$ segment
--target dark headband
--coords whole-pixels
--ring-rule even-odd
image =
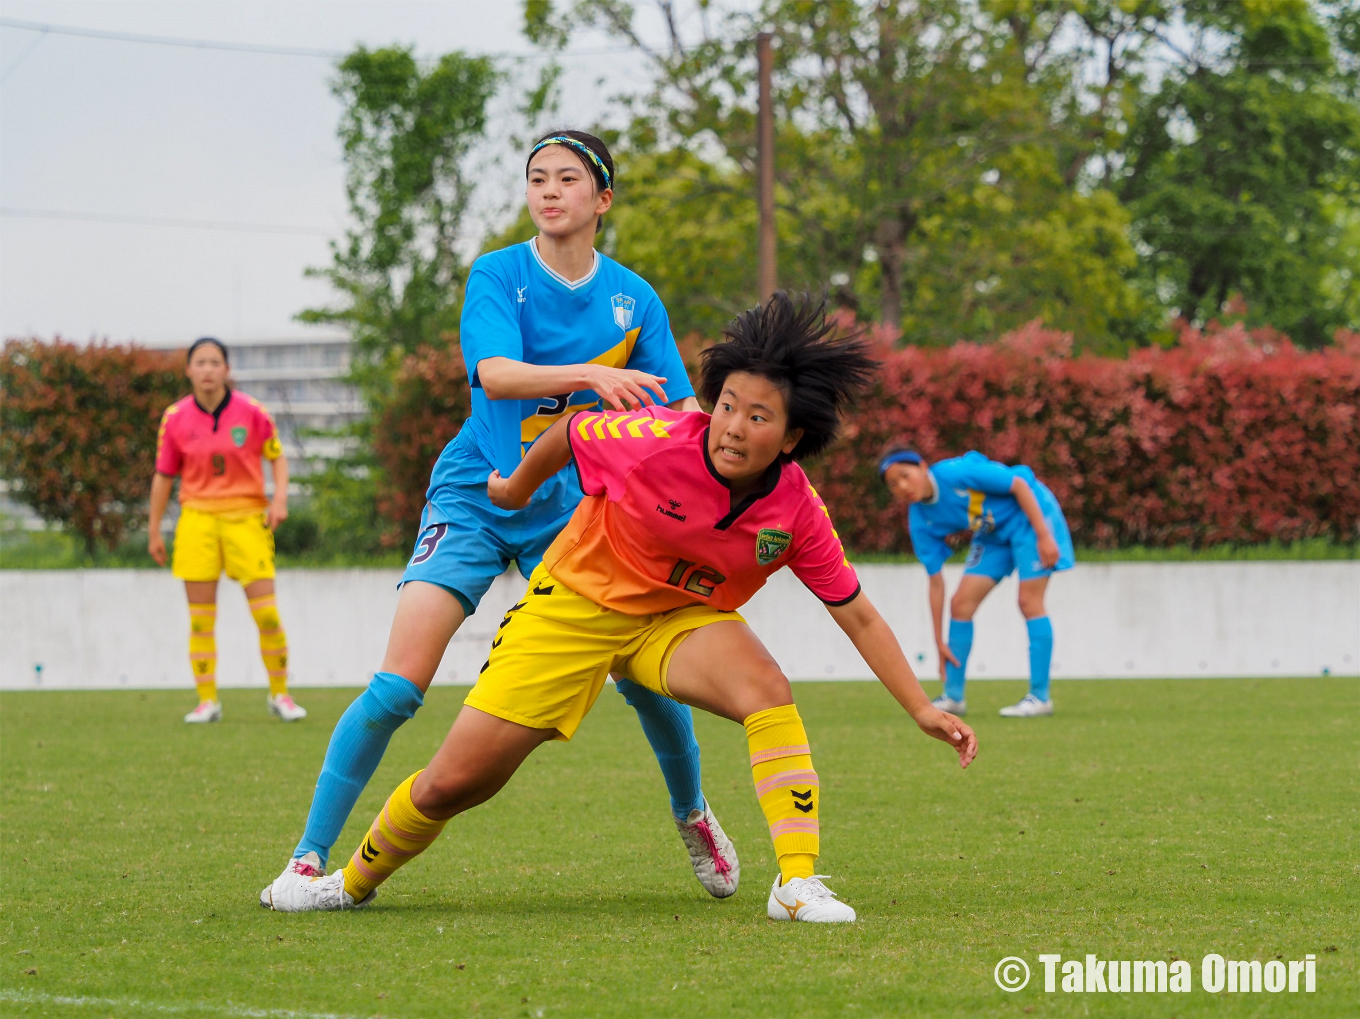
[[[902,449],[887,453],[880,461],[878,467],[878,473],[882,479],[888,468],[895,464],[904,463],[918,465],[923,463],[922,457],[915,451]]]
[[[542,140],[535,145],[529,155],[530,159],[542,148],[552,145],[566,145],[583,154],[599,173],[603,180],[606,188],[612,188],[612,175],[598,154],[586,144],[577,139],[562,135],[555,135]]]
[[[195,340],[189,348],[186,357],[186,364],[191,361],[194,353],[198,348],[206,344],[211,344],[217,347],[220,351],[223,357],[224,362],[229,363],[229,356],[226,346],[218,339],[211,337],[202,337]]]

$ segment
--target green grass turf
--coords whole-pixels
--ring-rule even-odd
[[[608,689],[574,742],[541,749],[498,798],[452,823],[440,842],[388,882],[373,910],[328,915],[272,915],[255,903],[297,838],[329,731],[354,690],[300,691],[311,718],[288,728],[266,717],[263,691],[226,691],[223,724],[188,728],[178,718],[192,703],[186,693],[9,693],[0,698],[3,894],[0,910],[0,1015],[263,1015],[430,1016],[1088,1016],[1360,1015],[1360,682],[1314,680],[1057,682],[1055,719],[1006,722],[994,710],[1020,695],[1019,683],[975,683],[968,693],[983,749],[974,767],[961,773],[947,748],[924,738],[874,683],[797,685],[823,785],[824,854],[819,868],[861,915],[858,925],[827,927],[767,921],[764,898],[775,867],[737,725],[698,715],[708,794],[743,855],[743,890],[729,901],[710,901],[695,883],[667,814],[660,776],[623,700]],[[1196,991],[1179,996],[1044,994],[1036,956],[1043,951],[1121,959],[1191,959]],[[462,691],[437,688],[422,713],[398,735],[336,850],[343,860],[391,787],[426,761],[456,712]],[[1199,959],[1209,951],[1242,958],[1317,956],[1317,994],[1211,995],[1199,989]],[[1025,956],[1037,975],[1020,994],[1001,993],[992,967],[1005,955]]]

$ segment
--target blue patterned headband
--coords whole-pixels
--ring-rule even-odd
[[[530,159],[539,151],[545,147],[552,145],[563,145],[568,146],[584,155],[598,172],[603,180],[606,188],[612,188],[612,175],[598,154],[580,140],[562,135],[557,135],[543,139],[534,146],[530,153]]]
[[[880,460],[878,468],[880,477],[883,477],[891,466],[900,463],[919,465],[923,462],[921,456],[914,451],[902,449],[891,452]]]

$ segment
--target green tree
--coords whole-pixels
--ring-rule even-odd
[[[540,3],[527,21],[530,38],[560,40],[575,24],[602,26],[649,54],[656,77],[652,91],[631,101],[625,165],[645,168],[621,202],[616,253],[656,283],[678,321],[703,321],[702,295],[684,290],[684,283],[700,279],[723,309],[754,300],[754,34],[763,27],[776,35],[777,193],[781,285],[833,290],[841,302],[904,330],[908,339],[939,342],[984,337],[1039,315],[1095,344],[1138,331],[1147,315],[1129,277],[1136,263],[1125,212],[1107,196],[1077,193],[1066,171],[1072,145],[1061,119],[1072,106],[1070,62],[1042,55],[1064,23],[1052,4],[1010,4],[1009,20],[970,0],[936,0],[930,3],[766,2],[757,12],[718,14],[698,41],[688,44],[673,26],[665,47],[650,49],[635,28],[635,5],[614,0],[585,0],[555,15]],[[716,234],[707,249],[687,239],[711,220]],[[625,229],[632,215],[651,222]],[[694,271],[707,259],[710,272]]]
[[[423,67],[408,48],[367,49],[361,46],[340,62],[333,90],[344,106],[339,128],[346,166],[346,190],[353,223],[342,241],[332,243],[332,265],[310,271],[329,280],[344,300],[340,306],[303,312],[303,321],[339,323],[349,329],[357,351],[355,377],[371,400],[380,400],[400,359],[457,327],[467,267],[459,253],[468,201],[475,179],[464,172],[464,159],[485,133],[487,104],[499,84],[500,74],[488,58],[450,53]]]
[[[1360,299],[1360,264],[1353,238],[1355,216],[1360,207],[1360,104],[1353,70],[1343,66],[1347,42],[1354,48],[1355,8],[1333,11],[1298,0],[1209,0],[1180,6],[1189,41],[1175,49],[1177,61],[1158,88],[1146,94],[1125,146],[1126,167],[1115,186],[1133,212],[1136,231],[1147,247],[1146,271],[1166,300],[1190,320],[1203,321],[1220,312],[1235,293],[1245,299],[1251,323],[1269,323],[1309,346],[1325,343],[1337,327],[1353,324]]]

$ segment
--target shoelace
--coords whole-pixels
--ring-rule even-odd
[[[293,872],[301,876],[308,877],[319,877],[324,875],[321,871],[312,865],[296,859],[292,865]]]
[[[703,838],[716,871],[725,878],[730,872],[731,866],[721,854],[715,838],[706,820],[701,819],[691,827],[699,832]]]
[[[822,882],[822,878],[827,878],[831,875],[815,875],[805,880],[800,889],[800,893],[806,895],[809,900],[817,900],[829,897],[838,898],[837,894],[825,886]]]

